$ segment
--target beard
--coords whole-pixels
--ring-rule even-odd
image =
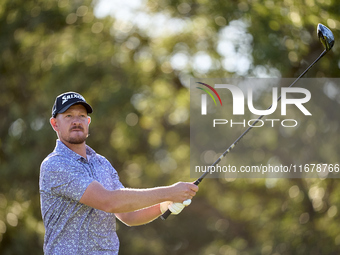
[[[88,136],[84,134],[85,135],[74,137],[69,137],[66,141],[71,144],[81,144],[85,142]]]
[[[71,144],[81,144],[85,142],[88,136],[89,135],[85,133],[83,128],[81,127],[74,127],[70,129],[70,133],[72,133],[72,130],[75,129],[80,129],[84,132],[75,132],[78,134],[71,136],[71,135],[64,139],[65,141]]]

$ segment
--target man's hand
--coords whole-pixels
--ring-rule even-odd
[[[170,200],[174,202],[167,201],[160,204],[160,209],[162,213],[162,214],[168,210],[169,209],[170,210],[172,214],[179,214],[185,207],[186,206],[190,205],[191,201],[191,200],[198,190],[198,186],[192,183],[184,182],[179,182],[169,186],[170,190],[170,196],[173,198]]]
[[[182,203],[186,200],[191,199],[195,196],[197,191],[198,191],[198,186],[192,183],[184,182],[179,182],[169,186],[170,188],[169,194],[172,198],[170,201]]]

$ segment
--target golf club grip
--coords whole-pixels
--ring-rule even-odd
[[[168,209],[167,211],[160,216],[162,220],[166,220],[171,213],[172,212]]]
[[[163,220],[165,220],[171,215],[171,211],[169,209],[159,217]],[[201,181],[197,180],[192,184],[195,184],[197,187],[198,185],[200,182]]]

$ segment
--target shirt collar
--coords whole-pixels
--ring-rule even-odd
[[[74,158],[75,160],[79,160],[84,159],[82,156],[73,151],[69,148],[61,141],[58,138],[56,142],[56,146],[54,150],[54,151],[62,155],[64,155],[68,157]],[[96,154],[94,150],[87,145],[86,146],[86,154],[92,157],[93,156]]]

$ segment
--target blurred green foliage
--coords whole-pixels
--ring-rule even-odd
[[[322,47],[316,36],[316,25],[321,22],[331,28],[337,40],[340,28],[339,17],[340,3],[334,0],[289,0],[207,1],[147,0],[141,10],[153,20],[161,16],[166,18],[165,26],[157,33],[154,27],[139,27],[137,18],[128,22],[109,17],[97,18],[94,14],[94,3],[89,0],[31,0],[3,0],[0,7],[0,254],[42,254],[44,228],[41,220],[38,183],[40,162],[53,150],[56,137],[49,123],[52,104],[57,95],[66,91],[76,91],[82,94],[94,108],[88,144],[111,161],[118,172],[124,185],[128,187],[149,187],[171,184],[178,181],[193,181],[189,175],[189,97],[188,86],[190,77],[205,78],[250,76],[263,77],[273,76],[296,77],[321,53]],[[338,227],[340,202],[338,180],[334,179],[210,179],[205,180],[192,204],[178,216],[143,226],[130,228],[118,223],[118,232],[121,242],[121,254],[265,254],[340,254],[340,231]],[[306,131],[301,129],[301,137],[309,142],[309,152],[298,142],[287,148],[308,157],[309,153],[321,159],[329,157],[336,162],[340,149],[337,137],[327,137],[327,129],[339,132],[339,87],[334,86],[328,92],[319,88],[310,89],[313,94],[328,98],[328,112],[318,111],[318,100],[311,101],[309,105],[315,120],[320,120],[319,125],[311,125]],[[306,77],[338,77],[339,68],[338,55],[340,50],[337,41],[333,49]],[[230,158],[235,161],[254,157],[235,150]],[[284,150],[276,153],[283,160]],[[282,135],[277,129],[271,136]],[[257,139],[255,134],[246,139]]]

